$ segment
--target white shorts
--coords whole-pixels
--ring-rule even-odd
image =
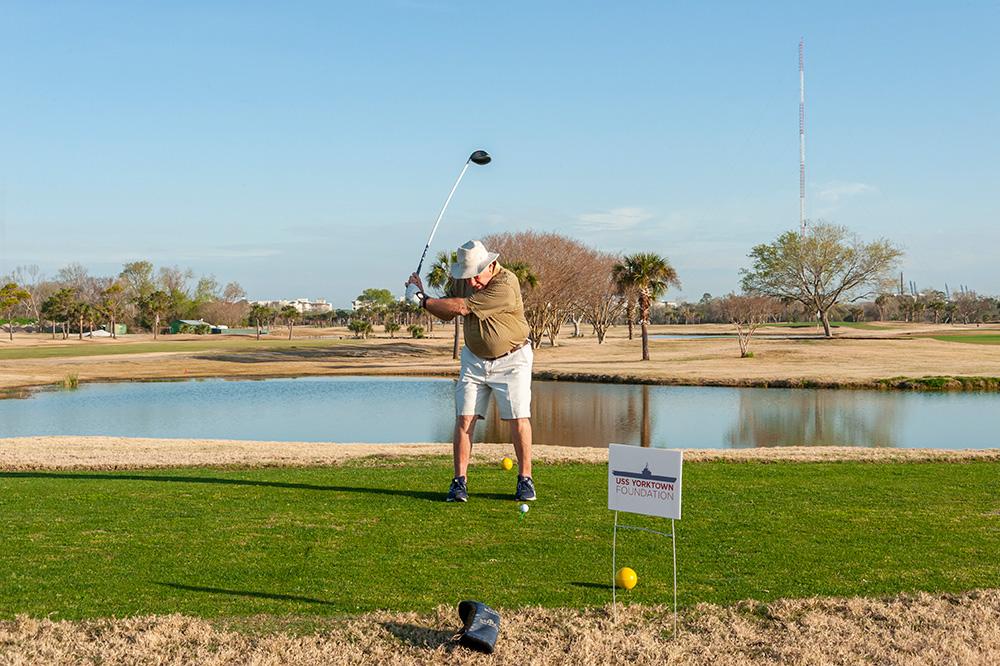
[[[516,351],[493,361],[481,359],[464,346],[461,356],[461,371],[456,387],[456,415],[461,416],[477,416],[485,419],[490,395],[495,394],[501,420],[530,418],[531,382],[533,351],[529,342]]]

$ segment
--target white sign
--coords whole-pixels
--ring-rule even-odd
[[[681,519],[682,450],[655,449],[617,444],[609,444],[608,486],[608,509],[613,510],[676,519]]]

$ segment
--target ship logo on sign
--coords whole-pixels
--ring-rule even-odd
[[[652,474],[647,463],[641,473],[615,470],[612,471],[613,475],[617,477],[655,481],[660,481],[670,483],[676,482],[676,477],[660,476]]]

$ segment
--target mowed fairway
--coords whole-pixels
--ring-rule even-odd
[[[947,342],[955,342],[971,344],[992,345],[1000,345],[1000,335],[983,334],[981,335],[962,335],[940,336],[933,336],[934,339]]]
[[[580,463],[539,465],[535,472],[540,498],[522,521],[511,498],[514,474],[481,465],[470,472],[471,502],[455,506],[441,501],[450,475],[450,462],[440,457],[388,462],[369,459],[332,467],[244,469],[186,468],[125,472],[0,471],[0,614],[6,619],[20,613],[64,619],[174,612],[211,618],[258,614],[331,616],[377,609],[424,611],[468,597],[499,607],[604,605],[609,599],[611,515],[606,508],[606,466]],[[905,591],[957,591],[1000,586],[1000,495],[997,491],[1000,463],[842,463],[696,463],[685,466],[684,517],[678,524],[681,604],[834,595],[887,595]],[[638,570],[639,584],[626,600],[653,604],[670,602],[670,542],[644,533],[624,533],[620,543],[620,562]],[[662,522],[627,516],[627,523],[663,526]]]

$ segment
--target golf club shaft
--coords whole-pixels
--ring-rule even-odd
[[[422,268],[422,265],[437,229],[444,214],[452,198],[470,163],[468,159],[449,194],[441,210],[433,227],[424,249],[417,267],[416,274],[419,275]]]

